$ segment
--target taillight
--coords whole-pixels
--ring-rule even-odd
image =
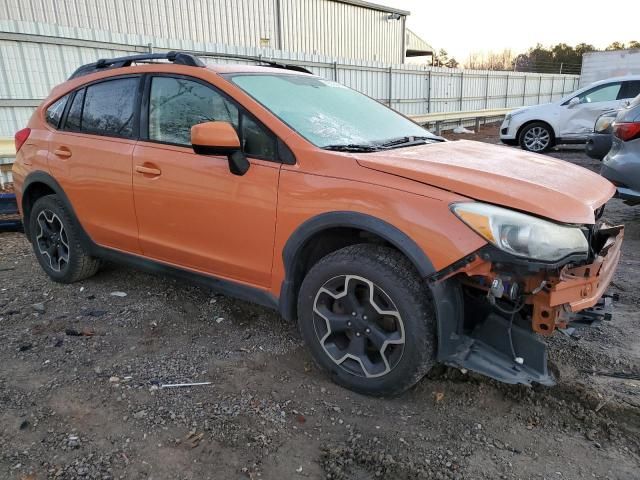
[[[26,141],[31,133],[31,129],[29,128],[25,128],[15,133],[15,149],[16,153],[17,153]]]
[[[613,130],[613,134],[617,137],[624,141],[629,141],[640,137],[640,122],[623,122],[621,123],[614,123]]]

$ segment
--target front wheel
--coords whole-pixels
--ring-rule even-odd
[[[536,153],[542,153],[548,150],[554,146],[555,140],[553,132],[549,126],[542,122],[533,122],[525,127],[520,133],[519,142],[522,149]]]
[[[361,244],[343,248],[324,257],[308,272],[301,286],[298,301],[298,319],[300,332],[317,364],[329,373],[335,382],[357,392],[372,395],[393,395],[401,393],[418,382],[435,363],[436,343],[435,315],[429,290],[412,265],[399,251],[383,246]]]

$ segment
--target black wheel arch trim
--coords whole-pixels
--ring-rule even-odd
[[[29,215],[30,211],[26,208],[26,201],[30,187],[35,184],[43,184],[50,188],[60,199],[70,214],[75,227],[81,238],[80,239],[84,246],[91,250],[91,246],[95,245],[79,222],[71,203],[63,189],[57,181],[48,173],[40,170],[36,170],[28,174],[23,183],[22,192],[22,206],[24,230],[28,239],[30,239],[29,222]]]
[[[395,226],[381,219],[364,213],[349,211],[337,211],[320,214],[305,221],[294,231],[285,244],[282,254],[285,270],[285,279],[282,283],[279,302],[279,309],[282,316],[289,321],[294,321],[297,300],[296,269],[301,260],[300,255],[307,242],[323,231],[339,227],[359,229],[377,235],[392,245],[405,255],[416,268],[421,277],[425,278],[431,275],[436,271],[431,261],[421,248],[407,235]]]

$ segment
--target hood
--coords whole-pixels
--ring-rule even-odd
[[[615,187],[603,177],[586,169],[561,160],[508,147],[472,141],[460,141],[437,143],[357,155],[357,161],[361,166],[413,180],[457,193],[474,199],[523,211],[564,223],[583,224],[594,224],[594,210],[604,204],[615,193]]]
[[[525,112],[531,112],[537,110],[548,110],[550,105],[556,105],[559,103],[557,102],[539,104],[520,107],[509,112],[509,115],[512,117]]]

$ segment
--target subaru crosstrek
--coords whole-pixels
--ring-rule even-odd
[[[79,68],[69,80],[55,88],[16,137],[15,187],[26,234],[43,269],[55,282],[70,283],[95,275],[103,260],[120,261],[202,283],[220,292],[271,307],[289,321],[295,321],[316,362],[338,383],[361,393],[379,395],[398,394],[416,383],[437,362],[476,371],[505,382],[553,384],[554,377],[547,365],[544,335],[596,317],[619,259],[623,227],[605,225],[600,218],[606,201],[616,192],[611,182],[585,169],[539,155],[471,141],[447,142],[387,107],[351,89],[290,66],[205,65],[198,57],[172,52],[102,60]]]

